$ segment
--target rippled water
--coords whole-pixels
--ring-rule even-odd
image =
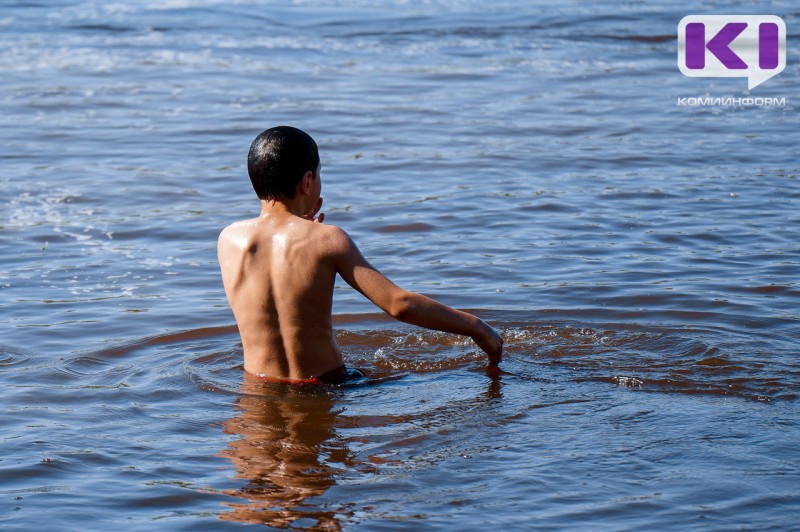
[[[280,528],[380,529],[681,528],[792,528],[800,507],[797,340],[800,336],[800,190],[796,152],[797,8],[790,2],[723,4],[441,1],[386,5],[376,2],[98,2],[5,2],[0,10],[0,393],[3,401],[0,467],[0,529],[99,528],[219,530],[250,522]],[[469,341],[389,321],[341,281],[334,302],[338,338],[349,364],[365,368],[374,380],[367,386],[296,388],[248,381],[241,370],[241,348],[215,264],[215,236],[228,223],[258,212],[244,166],[246,148],[259,131],[284,122],[308,130],[321,145],[326,219],[348,230],[372,262],[399,284],[479,314],[502,331],[508,351],[499,380],[484,374],[484,360]],[[678,97],[743,95],[743,79],[686,79],[675,67],[675,26],[686,13],[774,13],[787,21],[787,70],[753,91],[787,100],[784,107],[680,107]]]

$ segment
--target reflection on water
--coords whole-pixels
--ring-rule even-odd
[[[241,412],[225,424],[225,432],[241,437],[219,453],[233,462],[237,476],[248,483],[238,490],[230,493],[247,500],[241,503],[227,503],[231,510],[220,517],[224,520],[265,524],[276,527],[287,527],[301,519],[305,520],[303,525],[327,529],[340,529],[337,511],[317,507],[309,500],[325,493],[334,483],[338,469],[329,464],[339,462],[344,467],[352,466],[352,457],[345,442],[336,438],[335,427],[337,412],[328,390],[323,387],[301,387],[263,383],[245,373],[242,388],[242,396],[235,402]]]
[[[236,401],[238,413],[224,424],[224,432],[238,437],[218,454],[232,461],[236,478],[246,482],[241,488],[225,492],[245,502],[224,502],[229,510],[220,516],[222,520],[267,525],[280,528],[291,527],[338,530],[344,525],[343,518],[352,520],[358,501],[340,501],[333,503],[322,496],[345,474],[384,476],[383,482],[396,477],[398,468],[426,468],[455,456],[465,456],[479,451],[472,436],[484,427],[503,422],[495,418],[496,401],[502,398],[502,373],[493,373],[485,387],[477,387],[474,397],[453,399],[448,393],[431,404],[431,397],[411,399],[408,389],[380,389],[381,379],[370,400],[362,397],[349,400],[340,388],[328,386],[295,386],[262,382],[243,372],[241,395]],[[475,430],[464,431],[458,442],[452,441],[454,427],[471,427]],[[403,407],[394,400],[399,393],[405,397]],[[381,485],[382,480],[374,479],[367,484]],[[345,404],[355,412],[345,415]],[[395,510],[383,516],[393,519]]]

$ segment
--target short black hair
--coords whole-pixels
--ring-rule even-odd
[[[251,182],[258,197],[266,200],[283,198],[290,199],[295,196],[296,189],[304,174],[308,171],[316,172],[320,162],[317,144],[311,136],[299,129],[289,126],[278,126],[266,130],[257,136],[250,146],[248,157],[248,171]]]

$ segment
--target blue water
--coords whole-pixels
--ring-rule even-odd
[[[283,528],[381,529],[682,528],[792,528],[800,507],[797,340],[800,336],[800,190],[796,152],[799,12],[794,4],[515,2],[456,2],[150,2],[5,2],[0,8],[0,391],[3,403],[0,466],[0,529],[42,528],[221,529],[247,523]],[[349,362],[389,381],[365,387],[302,390],[249,383],[241,372],[241,347],[220,281],[214,252],[219,230],[258,211],[244,165],[248,143],[266,127],[286,123],[307,130],[320,144],[326,220],[347,230],[372,262],[398,284],[479,314],[499,329],[507,342],[506,374],[494,381],[482,371],[484,359],[468,341],[390,321],[340,280],[333,301],[338,340]],[[680,97],[747,97],[745,79],[686,78],[676,68],[676,27],[685,14],[765,13],[781,16],[788,26],[787,65],[783,72],[749,95],[786,99],[782,106],[680,106]]]

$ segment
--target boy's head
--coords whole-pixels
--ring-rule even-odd
[[[306,172],[310,171],[316,176],[320,161],[317,145],[311,136],[299,129],[288,126],[277,126],[263,132],[252,142],[248,155],[248,173],[254,189],[260,199],[272,200],[281,198],[292,199],[295,195],[296,189]]]

